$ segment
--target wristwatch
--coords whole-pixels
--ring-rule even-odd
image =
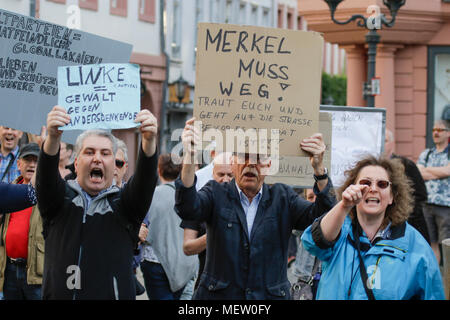
[[[326,167],[324,169],[324,173],[321,175],[317,176],[314,174],[313,176],[315,181],[323,180],[328,178],[328,171]]]

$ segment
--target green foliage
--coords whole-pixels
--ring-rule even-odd
[[[322,89],[321,104],[329,104],[329,97],[333,98],[333,105],[337,105],[344,106],[346,105],[347,77],[344,75],[338,75],[332,76],[324,72],[322,74]]]

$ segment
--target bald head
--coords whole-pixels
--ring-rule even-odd
[[[387,157],[390,158],[394,152],[395,146],[395,141],[393,132],[389,129],[386,129],[385,134],[385,150],[384,152]]]

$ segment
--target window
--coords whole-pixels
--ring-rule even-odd
[[[279,3],[278,8],[278,28],[283,28],[284,24],[284,5],[280,5]]]
[[[262,22],[262,26],[266,26],[267,27],[271,26],[270,20],[270,10],[267,8],[263,8]]]
[[[85,9],[91,10],[98,11],[98,0],[79,0],[79,7]]]
[[[138,17],[139,15],[139,20],[151,23],[155,23],[155,10],[156,12],[155,4],[155,0],[138,0],[139,2],[139,10]]]
[[[256,26],[258,25],[258,7],[252,5],[251,9],[250,24]]]
[[[181,56],[181,22],[182,24],[181,17],[181,1],[177,0],[173,1],[173,8],[172,35],[172,39],[171,48],[172,58],[180,58]]]
[[[127,15],[127,0],[110,0],[110,12],[112,15],[116,15],[126,17]]]
[[[290,29],[294,29],[294,9],[290,8],[289,7],[287,14],[287,28]]]
[[[233,2],[232,0],[228,0],[226,1],[225,14],[225,23],[232,23],[234,22],[233,15]]]
[[[435,121],[439,119],[443,119],[447,113],[444,111],[450,107],[450,46],[428,46],[428,77],[427,112],[427,127],[426,144],[429,149],[434,146],[432,135],[432,129]]]
[[[241,2],[240,4],[239,11],[239,23],[242,24],[247,24],[246,13],[246,4],[245,2]]]

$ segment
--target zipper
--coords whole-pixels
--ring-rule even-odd
[[[86,222],[87,208],[86,209],[87,205],[86,200],[83,194],[81,194],[84,206],[81,231],[80,230],[81,234],[83,230],[83,226]],[[80,267],[81,263],[81,259],[83,250],[83,246],[80,244],[79,254],[78,263],[78,269],[80,273],[80,278],[81,276],[81,269]],[[74,289],[73,298],[73,300],[76,300],[77,293],[76,289]],[[80,243],[82,240],[82,233],[80,236]],[[80,280],[81,282],[81,277]]]
[[[375,246],[378,246],[391,247],[403,252],[403,253],[407,253],[407,250],[405,250],[401,248],[391,245],[379,243],[375,244]]]
[[[114,275],[113,280],[113,286],[115,298],[115,300],[119,300],[119,296],[118,287],[117,279]]]

